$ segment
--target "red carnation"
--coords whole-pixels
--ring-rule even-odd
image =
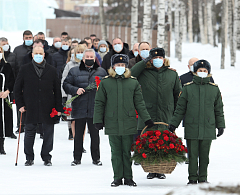
[[[67,108],[66,110],[71,112],[72,110],[72,108]]]
[[[162,140],[158,140],[158,142],[160,145],[164,144],[164,141]]]
[[[151,139],[148,140],[151,144],[153,140]]]
[[[170,141],[174,143],[177,141],[172,137],[170,137]]]
[[[163,137],[167,136],[167,134],[163,134]]]
[[[15,99],[13,99],[13,104],[15,104]]]
[[[143,158],[147,158],[147,155],[144,153],[142,154]]]
[[[154,144],[150,143],[152,144],[149,144],[149,148],[154,148]]]
[[[174,148],[174,144],[169,144],[169,146],[172,150]]]
[[[167,134],[171,133],[167,130],[164,130],[163,133]]]
[[[144,146],[146,143],[146,139],[144,138],[143,137],[142,141],[141,141]]]
[[[181,149],[184,150],[186,148],[183,146],[181,146]]]
[[[152,136],[153,135],[153,131],[148,131],[147,134],[148,136]]]
[[[67,108],[65,107],[63,107],[63,110],[67,110]]]
[[[141,141],[136,141],[136,145],[138,145],[140,142]]]
[[[98,87],[101,81],[99,77],[97,76],[95,76],[96,87],[97,86]]]
[[[158,138],[161,134],[162,133],[158,130],[157,131],[156,129],[155,134]]]
[[[167,137],[166,135],[164,138],[165,141],[168,141],[169,139],[168,135]]]
[[[187,154],[188,152],[188,150],[185,146],[185,149],[184,149]]]

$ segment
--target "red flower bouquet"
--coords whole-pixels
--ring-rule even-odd
[[[64,113],[61,113],[61,116],[70,116],[70,112],[73,110],[70,108],[64,107],[63,110],[65,110]],[[51,113],[50,116],[52,118],[53,118],[58,115],[58,113],[56,109],[54,108],[53,108]]]

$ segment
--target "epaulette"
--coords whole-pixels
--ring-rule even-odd
[[[183,85],[185,86],[189,85],[193,83],[193,81],[189,82]]]
[[[109,76],[110,75],[106,76],[103,78],[101,79],[105,79],[111,77]]]
[[[136,79],[138,78],[132,76],[129,78]]]
[[[217,87],[218,85],[214,83],[210,82],[208,83],[210,84]]]

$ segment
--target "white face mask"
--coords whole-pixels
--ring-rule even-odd
[[[0,55],[0,61],[2,58],[3,54],[1,52]]]
[[[115,71],[118,75],[122,75],[125,71],[125,67],[117,67],[116,66]]]
[[[197,72],[197,75],[202,78],[206,78],[208,74],[209,73],[203,72]]]
[[[6,45],[2,46],[2,47],[4,51],[8,51],[9,49],[9,45]]]

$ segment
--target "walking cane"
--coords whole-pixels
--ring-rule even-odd
[[[18,156],[19,148],[20,136],[21,132],[22,120],[22,114],[24,113],[21,112],[20,122],[19,133],[18,141],[17,152],[16,161],[15,166],[17,166]]]
[[[3,138],[5,138],[5,122],[4,119],[5,121],[4,112],[4,99],[2,98],[1,97],[2,101],[2,116],[3,130]],[[0,73],[0,75],[1,75],[3,79],[2,86],[2,92],[4,92],[5,80],[5,75],[2,73]]]

